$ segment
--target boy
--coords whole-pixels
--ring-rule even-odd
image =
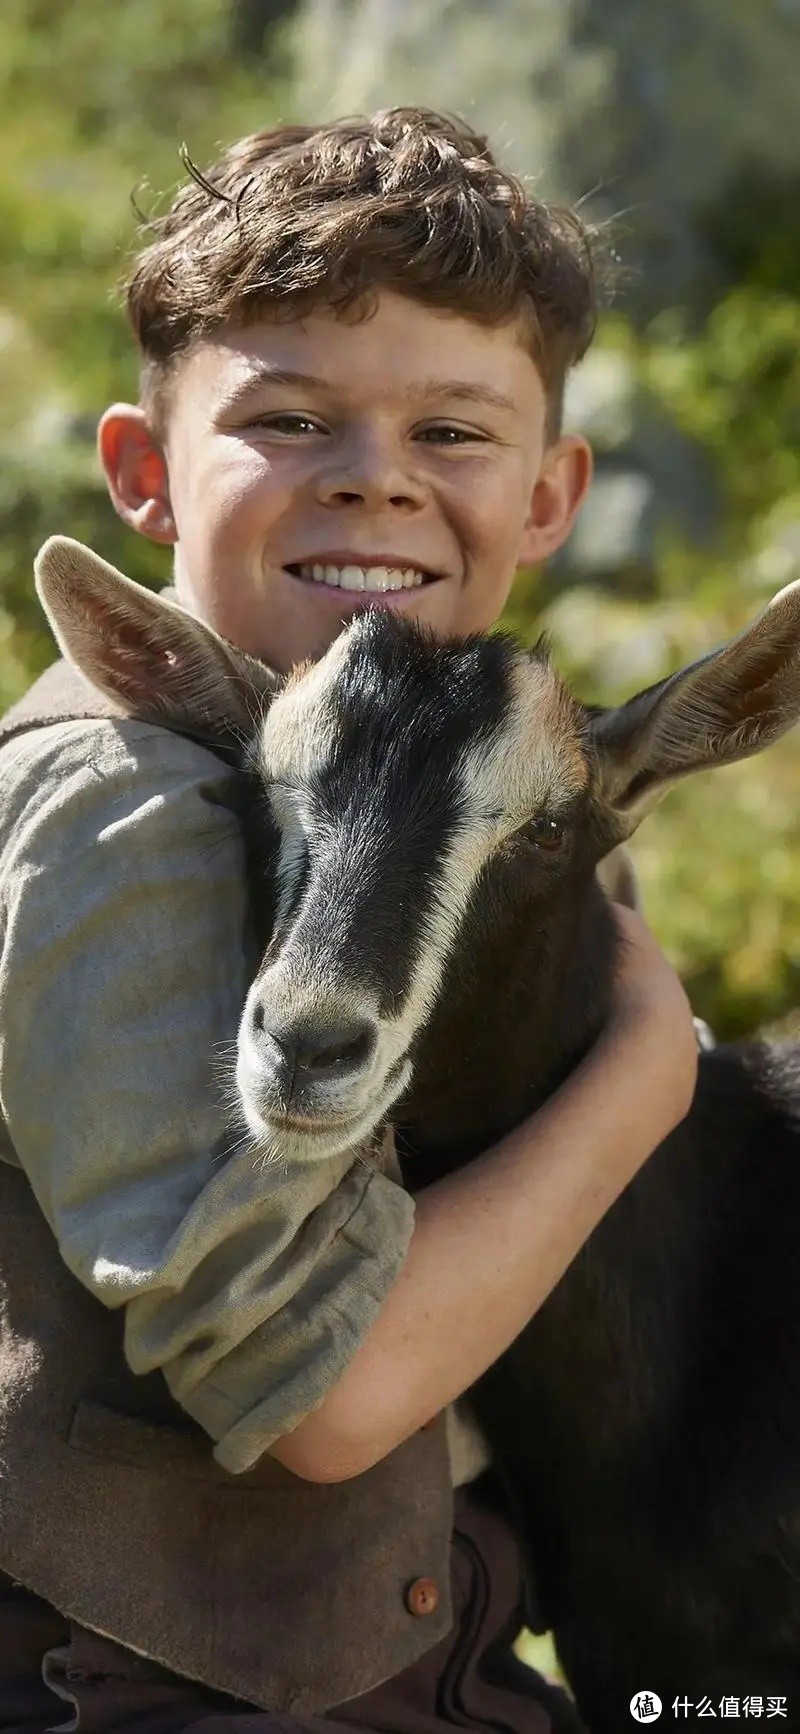
[[[0,758],[0,1084],[7,1323],[0,1358],[6,1498],[0,1528],[7,1640],[0,1726],[53,1727],[64,1698],[64,1726],[308,1731],[333,1725],[432,1734],[449,1726],[539,1731],[575,1725],[567,1702],[515,1661],[510,1646],[524,1618],[536,1618],[512,1509],[460,1396],[521,1330],[627,1180],[689,1107],[696,1069],[692,1019],[678,983],[638,920],[628,915],[615,1015],[591,1056],[547,1109],[461,1173],[411,1199],[391,1158],[374,1174],[261,1173],[230,1141],[213,1067],[220,1045],[232,1042],[256,956],[248,916],[236,773],[203,746],[142,723],[113,720],[60,672],[5,721]],[[470,128],[427,111],[397,109],[322,129],[288,128],[243,140],[180,193],[133,269],[127,303],[143,359],[141,404],[113,406],[100,421],[99,449],[115,508],[132,528],[173,548],[176,592],[184,608],[280,671],[324,651],[357,607],[396,606],[443,635],[487,629],[499,615],[518,565],[543,559],[564,541],[590,480],[587,445],[558,431],[564,377],[593,334],[593,286],[586,239],[576,218],[528,200]]]

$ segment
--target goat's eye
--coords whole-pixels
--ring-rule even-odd
[[[565,828],[554,819],[546,815],[537,815],[524,828],[524,835],[539,848],[549,852],[553,852],[560,848],[565,838]]]

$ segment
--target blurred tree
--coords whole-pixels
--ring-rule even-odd
[[[800,201],[800,171],[796,164],[787,169],[770,168],[757,159],[744,159],[734,180],[723,187],[716,201],[711,202],[701,214],[702,224],[715,254],[731,280],[737,283],[749,282],[778,293],[785,293],[790,286],[800,284],[800,225],[796,219]]]
[[[265,49],[268,33],[276,23],[289,16],[294,9],[295,0],[231,0],[230,40],[232,53],[236,57],[250,57],[260,55]]]
[[[797,174],[796,114],[800,16],[795,6],[773,0],[675,0],[664,7],[649,0],[585,0],[576,17],[574,43],[607,52],[609,85],[592,112],[571,105],[560,146],[572,195],[600,185],[599,211],[625,211],[625,242],[619,242],[633,273],[629,306],[638,318],[648,318],[666,304],[683,301],[700,319],[733,281],[731,253],[716,246],[720,231],[706,221],[709,210],[727,210],[740,235],[747,225],[735,214],[742,187],[755,177],[763,190]]]

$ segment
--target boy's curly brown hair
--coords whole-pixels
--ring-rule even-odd
[[[233,145],[204,173],[183,153],[190,177],[166,213],[144,224],[148,242],[137,254],[125,286],[129,317],[143,357],[143,398],[155,415],[166,409],[165,389],[175,357],[223,323],[298,317],[322,304],[366,318],[380,287],[494,326],[521,317],[527,343],[546,387],[549,436],[559,431],[565,375],[590,344],[597,318],[592,232],[573,210],[531,197],[517,177],[499,168],[485,138],[459,118],[422,108],[404,107],[343,119],[324,127],[288,125],[250,135]]]

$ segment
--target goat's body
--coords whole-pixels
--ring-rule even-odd
[[[703,1054],[692,1112],[628,1185],[547,1301],[473,1393],[479,1414],[523,1505],[545,1624],[553,1627],[563,1663],[592,1734],[620,1734],[632,1695],[642,1689],[659,1692],[666,1706],[675,1697],[784,1694],[800,1728],[800,1055],[754,1043]],[[440,1120],[428,1155],[422,1143],[422,1119],[405,1166],[412,1186],[461,1163],[518,1119],[499,1126],[487,1103],[497,1104],[495,1050],[509,1031],[484,1027],[480,1063],[460,1070],[462,1093],[455,1139]],[[511,984],[515,1023],[513,1051],[528,1077],[528,1107],[543,1090],[531,1083],[542,1047],[541,983],[530,977],[527,1019],[520,999],[520,969]],[[608,949],[601,935],[581,1002],[590,1024],[598,1012],[597,956]],[[527,1076],[504,1080],[507,1101],[523,1101]],[[446,1051],[447,1000],[439,1013],[434,1049]],[[462,1044],[468,1004],[457,1010],[457,1043]],[[429,1074],[421,1098],[436,1090]]]

